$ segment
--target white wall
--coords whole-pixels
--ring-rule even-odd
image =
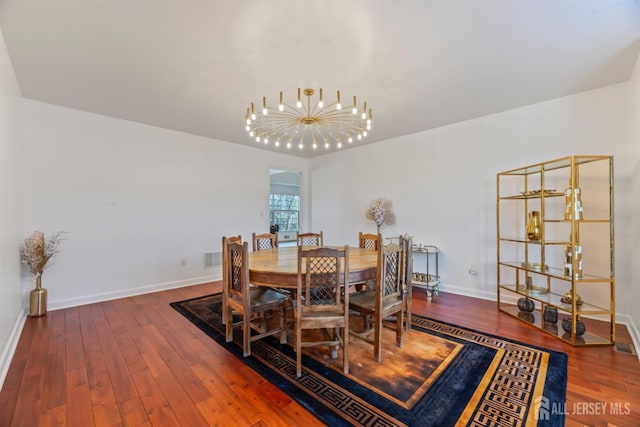
[[[203,268],[204,253],[221,251],[221,235],[241,233],[248,240],[252,231],[268,229],[269,168],[305,171],[308,161],[294,157],[56,106],[24,99],[24,194],[24,234],[37,229],[49,234],[62,230],[68,232],[61,251],[44,273],[43,286],[48,289],[50,309],[201,282],[220,278],[220,268]],[[24,278],[24,293],[33,286],[31,278]]]
[[[20,279],[21,270],[19,248],[22,241],[22,196],[20,178],[20,105],[21,95],[1,30],[0,32],[0,384],[3,383],[24,320]]]
[[[406,233],[415,236],[415,241],[441,246],[440,272],[445,290],[493,299],[496,295],[496,173],[534,163],[575,154],[614,154],[615,170],[615,191],[617,302],[618,312],[628,314],[631,309],[631,263],[629,230],[631,209],[627,194],[635,161],[631,158],[632,144],[627,119],[629,83],[618,85],[525,107],[440,128],[313,159],[310,163],[313,228],[325,230],[325,240],[331,243],[357,244],[357,230],[375,232],[375,224],[365,219],[364,212],[371,200],[377,196],[387,196],[392,200],[397,219],[396,225],[382,227],[383,236],[392,236]],[[477,266],[478,276],[469,275],[470,265]]]

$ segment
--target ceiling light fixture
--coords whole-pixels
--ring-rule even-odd
[[[256,108],[253,101],[247,109],[245,117],[245,129],[250,137],[259,143],[268,144],[272,143],[277,147],[284,146],[288,149],[295,145],[300,149],[310,148],[315,149],[323,145],[326,149],[333,147],[342,148],[344,143],[351,143],[355,140],[360,140],[365,137],[371,128],[372,120],[371,108],[367,109],[367,102],[358,108],[355,95],[351,106],[343,108],[341,101],[340,91],[336,91],[336,101],[326,106],[323,99],[323,88],[319,89],[318,97],[314,98],[315,90],[310,88],[302,90],[298,88],[295,106],[284,101],[283,91],[279,93],[279,103],[276,107],[268,105],[266,96],[262,98],[262,108],[256,112]]]

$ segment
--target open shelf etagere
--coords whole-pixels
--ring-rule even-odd
[[[615,342],[615,292],[613,194],[613,156],[575,155],[498,173],[496,178],[497,210],[497,308],[570,344],[577,346],[610,345]],[[581,191],[583,215],[564,215],[569,198],[565,197],[565,190]],[[530,240],[526,231],[528,212],[540,211],[540,239]],[[583,273],[577,276],[578,260],[574,256],[567,265],[565,249],[575,253],[576,248],[582,249]],[[534,301],[533,313],[519,310],[517,302],[521,297]],[[557,310],[558,323],[545,322],[544,313],[548,306]],[[580,320],[586,326],[584,334],[576,334],[576,325]],[[561,322],[566,318],[570,319],[571,331],[565,332]],[[525,285],[530,277],[530,286]],[[575,274],[568,273],[566,267]]]

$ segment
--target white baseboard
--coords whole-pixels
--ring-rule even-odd
[[[636,351],[636,354],[640,362],[640,332],[636,324],[634,323],[632,318],[628,315],[616,315],[616,323],[625,325],[631,337],[634,346]]]
[[[441,283],[439,286],[439,291],[471,297],[492,301],[496,301],[496,295],[495,291],[482,291],[474,289],[463,288]]]
[[[2,390],[14,353],[21,335],[22,330],[27,317],[26,313],[22,311],[18,311],[18,314],[6,344],[0,355],[0,390]]]
[[[217,269],[212,270],[212,274],[210,275],[151,285],[111,292],[89,295],[78,298],[74,298],[62,300],[57,300],[49,301],[48,306],[48,310],[56,310],[83,305],[144,294],[194,285],[196,284],[222,280],[222,274],[221,269],[218,265]]]

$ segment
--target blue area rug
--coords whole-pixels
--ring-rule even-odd
[[[565,402],[567,374],[567,358],[566,354],[520,343],[416,315],[412,317],[413,329],[405,338],[402,350],[388,352],[381,364],[369,363],[366,356],[354,361],[350,352],[351,371],[348,376],[343,375],[339,364],[320,354],[304,354],[303,359],[304,368],[302,378],[295,378],[295,355],[290,346],[280,344],[276,336],[252,343],[252,356],[242,358],[240,327],[231,343],[226,343],[221,322],[221,294],[215,294],[170,304],[204,332],[298,402],[326,424],[332,426],[353,425],[382,426],[386,425],[433,426],[473,425],[512,426],[564,426],[564,415],[551,413],[551,405]]]

